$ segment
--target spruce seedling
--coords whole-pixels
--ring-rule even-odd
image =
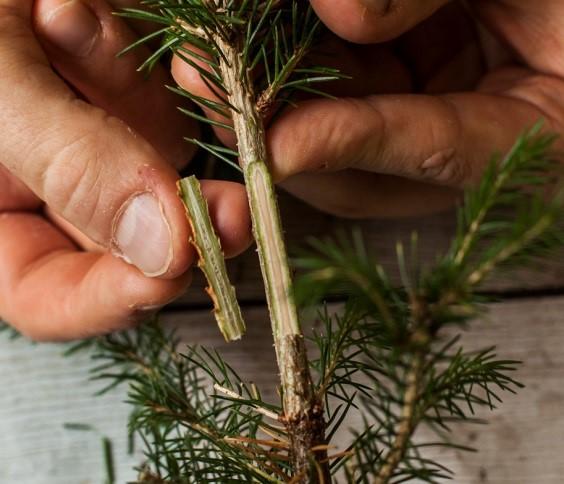
[[[261,263],[280,374],[281,403],[267,402],[255,385],[244,382],[218,352],[193,346],[184,350],[177,338],[155,322],[133,331],[95,340],[93,377],[109,382],[103,392],[128,381],[128,400],[133,408],[129,429],[143,440],[146,460],[139,473],[138,483],[359,483],[437,482],[452,476],[445,466],[426,457],[425,448],[433,444],[462,449],[449,436],[454,423],[471,420],[479,408],[495,409],[503,392],[515,392],[521,385],[512,377],[519,363],[498,358],[493,347],[470,353],[463,349],[458,331],[486,313],[482,284],[496,270],[522,265],[550,256],[564,245],[562,195],[549,199],[546,194],[560,168],[550,152],[553,137],[542,134],[540,126],[525,134],[504,158],[495,158],[478,186],[468,192],[458,215],[458,231],[450,249],[431,268],[419,264],[416,236],[408,248],[398,243],[397,256],[402,285],[397,287],[365,247],[359,234],[343,234],[334,240],[312,240],[293,262],[304,273],[293,286],[275,193],[268,167],[264,119],[299,90],[320,93],[311,84],[336,79],[336,71],[307,64],[307,54],[314,44],[320,25],[306,0],[146,0],[147,10],[126,9],[125,15],[158,23],[163,27],[147,39],[163,35],[163,44],[142,67],[151,67],[169,50],[196,69],[215,96],[214,100],[205,99],[176,87],[170,88],[216,116],[211,120],[199,113],[185,111],[190,117],[236,133],[238,152],[192,139],[197,145],[242,170],[250,202],[254,233]],[[198,245],[223,334],[230,340],[242,336],[243,324],[231,285],[227,281],[219,247],[194,178],[179,185],[194,228],[193,242]],[[309,340],[312,357],[308,357],[295,303],[306,305],[318,304],[319,326]],[[334,442],[350,415],[362,416],[364,421],[344,447]],[[416,432],[425,425],[436,433],[436,441],[421,441]],[[328,296],[338,296],[342,304],[334,308],[323,304]]]
[[[195,352],[186,358],[197,368],[204,369],[215,385],[215,398],[231,401],[230,411],[240,412],[245,404],[254,416],[244,413],[245,426],[226,432],[201,426],[197,408],[191,408],[191,428],[214,443],[215,447],[254,472],[252,480],[281,480],[296,483],[329,482],[339,468],[351,482],[365,482],[371,475],[376,483],[399,482],[409,477],[423,477],[431,481],[443,474],[440,466],[427,465],[412,442],[413,433],[422,422],[448,429],[450,420],[468,416],[459,403],[464,401],[473,412],[473,406],[490,405],[497,395],[492,388],[506,391],[519,385],[506,374],[514,370],[515,362],[497,361],[491,348],[476,355],[452,350],[457,339],[435,350],[443,326],[462,323],[480,315],[474,289],[497,267],[562,243],[560,228],[555,228],[561,207],[524,192],[521,185],[554,167],[553,162],[545,160],[552,138],[529,132],[506,158],[493,163],[478,191],[470,191],[460,217],[459,234],[450,252],[432,273],[422,276],[422,269],[407,262],[403,246],[398,244],[398,260],[405,288],[396,289],[358,241],[313,242],[313,252],[298,259],[296,264],[310,272],[293,288],[276,195],[268,166],[264,119],[298,90],[319,93],[311,84],[338,79],[337,71],[304,63],[321,27],[308,2],[301,0],[146,0],[147,10],[126,9],[125,15],[162,24],[162,29],[148,38],[163,34],[163,44],[142,67],[150,67],[169,50],[198,71],[215,98],[202,98],[175,86],[171,89],[200,106],[210,117],[183,109],[188,116],[235,133],[238,151],[190,140],[227,163],[239,166],[244,176],[268,304],[281,382],[282,407],[274,409],[263,402],[256,390],[247,388],[217,354]],[[310,302],[341,288],[350,292],[345,315],[333,318],[326,312],[320,317],[326,324],[325,333],[314,336],[321,358],[309,361],[293,295]],[[226,337],[239,336],[243,327],[231,288],[222,269],[210,275],[209,267],[217,267],[218,247],[199,253],[215,299],[219,324]],[[338,458],[328,456],[328,443],[351,408],[355,408],[358,394],[375,423],[368,426],[350,449]],[[214,239],[209,221],[194,216],[187,187],[196,183],[192,180],[180,184],[197,239]],[[521,208],[516,221],[490,221],[487,217],[499,207],[513,202]],[[276,416],[277,430],[262,423],[264,415]],[[480,253],[478,242],[493,237],[488,250]],[[254,426],[248,435],[231,435],[246,428],[252,420]],[[276,438],[264,440],[258,437],[257,428]],[[473,393],[474,387],[485,390],[486,399]],[[230,481],[242,468],[233,474],[218,474]],[[316,384],[310,369],[322,377]],[[216,297],[222,286],[228,294]],[[342,403],[335,408],[333,399]]]
[[[186,114],[198,120],[235,133],[238,147],[236,155],[244,176],[249,200],[254,235],[262,271],[281,380],[283,404],[283,419],[291,444],[291,459],[299,482],[310,482],[313,473],[311,462],[315,462],[322,475],[329,476],[325,451],[312,451],[325,445],[325,427],[321,403],[315,397],[303,335],[293,297],[293,288],[275,189],[269,170],[265,131],[265,116],[296,90],[311,90],[310,84],[337,79],[338,73],[330,69],[301,65],[315,40],[319,23],[307,1],[261,0],[185,0],[176,2],[162,1],[143,1],[150,11],[130,9],[125,11],[126,15],[162,24],[165,37],[162,47],[144,65],[150,66],[166,51],[171,50],[199,72],[203,80],[216,96],[216,100],[205,99],[178,88],[174,90],[210,112],[221,116],[221,121],[184,110]],[[220,303],[216,310],[221,327],[241,327],[239,322],[227,322],[222,316],[230,311]],[[199,146],[225,158],[227,150],[196,141]],[[198,224],[198,218],[191,218],[195,233],[209,231],[209,224]],[[200,250],[202,268],[214,265],[208,258],[214,256]],[[212,292],[218,273],[211,279],[207,274]],[[214,302],[222,298],[214,293]],[[231,287],[226,283],[221,287]]]

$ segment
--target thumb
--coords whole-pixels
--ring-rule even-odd
[[[31,31],[29,2],[10,2],[18,12],[0,29],[0,96],[2,136],[0,143],[3,164],[54,210],[96,242],[109,248],[149,276],[175,277],[184,272],[191,262],[193,254],[187,246],[188,229],[183,206],[176,194],[176,173],[156,151],[121,121],[77,99],[51,69]],[[73,2],[74,6],[85,9],[77,18],[91,27],[81,29],[81,35],[68,37],[83,46],[88,44],[84,34],[103,35],[104,24],[95,25],[96,17],[80,2]]]
[[[402,34],[429,17],[442,6],[447,4],[450,0],[310,0],[314,9],[323,22],[338,35],[352,42],[367,43],[384,42],[395,38]]]

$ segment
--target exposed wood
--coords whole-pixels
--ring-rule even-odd
[[[245,325],[236,295],[236,291],[228,278],[225,258],[221,246],[219,238],[216,234],[209,212],[207,202],[203,196],[200,184],[194,175],[179,181],[178,185],[180,194],[185,206],[192,233],[190,240],[198,255],[198,265],[208,284],[206,291],[214,305],[215,318],[222,333],[227,341],[239,340],[245,332]]]
[[[325,423],[320,406],[315,397],[304,339],[294,299],[292,277],[281,219],[277,193],[269,168],[264,122],[256,106],[253,83],[247,66],[243,47],[233,39],[227,40],[224,35],[214,34],[210,36],[222,54],[219,59],[219,69],[227,92],[238,148],[240,165],[243,170],[251,217],[253,233],[261,269],[267,305],[269,312],[280,377],[282,400],[282,418],[290,443],[290,458],[293,480],[297,484],[307,484],[311,481],[315,467],[323,468],[323,475],[329,476],[329,468],[325,453],[312,453],[311,449],[325,443]]]

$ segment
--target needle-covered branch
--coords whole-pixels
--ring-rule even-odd
[[[336,79],[335,71],[315,67],[299,70],[315,39],[319,22],[308,3],[302,1],[214,0],[185,1],[174,4],[161,1],[145,2],[154,9],[147,19],[170,25],[164,45],[200,73],[202,79],[215,94],[218,100],[206,100],[179,89],[174,90],[203,107],[231,117],[233,125],[209,119],[211,125],[235,131],[238,146],[237,157],[245,178],[255,238],[265,287],[281,381],[284,421],[290,438],[293,473],[296,482],[310,482],[319,471],[328,479],[329,473],[325,452],[311,450],[325,445],[323,407],[316,399],[304,339],[293,299],[293,287],[275,189],[268,167],[264,118],[273,105],[297,89],[306,88],[312,83]],[[210,281],[221,327],[228,337],[234,328],[226,330],[226,326],[238,326],[227,321],[226,313],[233,304],[233,293],[228,286],[224,300],[216,292],[223,277],[218,278],[218,250],[210,245],[214,237],[199,241],[202,266]],[[229,157],[224,149],[194,141],[200,146],[224,159]],[[194,227],[196,238],[205,236],[210,227],[200,228]],[[129,9],[125,12],[139,19],[143,17],[142,11]],[[198,121],[207,121],[202,115],[184,111]],[[158,51],[146,64],[150,66],[162,51]],[[204,212],[195,206],[188,211]],[[188,205],[198,201],[187,199]]]
[[[491,176],[466,197],[466,205],[461,208],[460,229],[451,249],[432,268],[419,266],[415,239],[408,254],[398,244],[398,261],[404,287],[396,287],[358,237],[341,236],[337,241],[317,241],[294,262],[307,272],[296,288],[298,301],[313,302],[340,295],[346,309],[323,307],[311,342],[318,348],[310,364],[317,412],[325,411],[327,426],[323,443],[312,447],[295,439],[309,436],[305,430],[288,426],[286,400],[280,405],[266,401],[256,386],[245,383],[216,351],[196,347],[183,348],[178,339],[153,322],[133,331],[75,345],[68,354],[90,346],[95,362],[93,377],[107,383],[101,393],[123,383],[129,384],[128,401],[132,408],[129,430],[141,440],[146,458],[137,482],[147,484],[246,482],[267,483],[309,482],[390,483],[411,481],[437,483],[453,476],[444,465],[428,458],[426,450],[430,445],[469,450],[453,441],[450,431],[457,422],[472,422],[477,411],[497,408],[504,393],[522,388],[514,378],[519,362],[498,358],[496,348],[464,351],[460,327],[471,328],[471,321],[485,316],[484,296],[476,293],[479,289],[471,275],[487,264],[487,274],[549,256],[564,245],[562,196],[546,197],[555,184],[554,170],[539,178],[538,168],[550,159],[549,144],[540,152],[528,149],[537,145],[535,132],[526,135],[513,153],[523,163],[519,176],[505,172],[510,164],[497,165]],[[475,199],[477,193],[484,194],[505,175],[510,192]],[[351,424],[348,416],[364,423],[355,428],[349,442],[343,438],[342,428]],[[494,209],[506,200],[516,204],[520,216]],[[303,382],[301,352],[288,360],[298,364],[295,380]],[[300,470],[296,467],[297,458],[313,458],[311,467]],[[454,256],[462,246],[466,252],[462,265]],[[460,243],[479,234],[482,243]],[[471,221],[478,212],[482,220],[476,227]],[[427,426],[436,436],[418,432]],[[297,456],[300,448],[308,455]]]
[[[449,472],[439,463],[426,459],[422,450],[428,443],[416,443],[415,434],[425,424],[437,433],[438,441],[431,444],[464,449],[446,438],[453,424],[473,417],[478,408],[494,409],[501,401],[500,392],[513,392],[522,386],[511,377],[519,362],[497,359],[494,347],[467,353],[459,345],[459,336],[442,342],[446,328],[456,328],[484,315],[483,296],[479,296],[480,284],[493,272],[525,265],[530,262],[555,255],[564,245],[564,207],[562,193],[558,188],[559,167],[550,150],[552,137],[541,134],[538,127],[523,136],[503,161],[494,162],[479,186],[467,193],[465,205],[460,208],[458,235],[449,251],[436,265],[426,270],[419,265],[416,238],[407,257],[401,243],[397,245],[399,270],[404,287],[395,287],[358,237],[341,236],[337,241],[312,241],[312,249],[304,252],[294,262],[307,272],[297,283],[298,301],[321,300],[328,293],[341,293],[349,302],[343,316],[321,313],[320,317],[325,323],[323,333],[316,333],[315,340],[321,356],[313,365],[323,374],[319,388],[341,401],[341,407],[331,408],[330,402],[326,403],[331,420],[343,421],[356,403],[361,402],[370,417],[352,447],[352,455],[341,459],[334,467],[346,473],[349,482],[367,482],[363,476],[372,475],[370,482],[381,484],[416,479],[433,482],[449,477]]]
[[[494,160],[479,186],[469,191],[459,213],[459,229],[450,251],[430,269],[418,264],[416,237],[407,258],[402,243],[397,246],[399,271],[403,287],[397,287],[364,246],[359,235],[343,235],[336,241],[316,241],[294,263],[307,273],[293,286],[275,191],[268,168],[264,115],[299,89],[312,93],[310,84],[337,78],[334,71],[308,65],[307,56],[320,23],[306,0],[146,0],[148,11],[129,9],[127,15],[162,24],[163,44],[144,64],[149,67],[170,50],[197,71],[216,98],[209,100],[175,87],[171,89],[201,107],[224,116],[224,121],[208,120],[201,112],[184,111],[195,119],[236,133],[238,151],[197,140],[192,141],[218,158],[239,165],[245,180],[268,304],[280,377],[281,406],[264,400],[255,385],[247,385],[216,351],[192,348],[182,356],[177,343],[155,325],[98,342],[98,377],[109,378],[113,385],[130,382],[130,401],[135,408],[130,427],[145,441],[149,469],[143,471],[157,482],[193,482],[328,483],[334,480],[383,484],[417,479],[433,483],[450,475],[443,465],[425,458],[425,444],[414,438],[423,424],[437,433],[438,444],[461,449],[447,435],[454,423],[470,419],[478,408],[494,409],[503,394],[521,387],[512,377],[518,362],[499,359],[493,347],[470,353],[462,349],[460,337],[445,337],[446,328],[453,330],[483,316],[483,297],[476,295],[481,283],[494,272],[545,257],[564,245],[562,196],[546,197],[559,166],[550,154],[551,137],[540,134],[540,127],[525,135],[505,158]],[[195,179],[182,183],[182,192],[194,225],[194,237],[215,298],[220,327],[229,339],[238,336],[243,328],[233,289],[225,277],[222,255]],[[320,327],[314,333],[315,358],[309,360],[295,303],[321,302],[337,295],[345,305],[344,313],[319,312]],[[344,446],[335,440],[351,412],[365,423]],[[332,444],[340,448],[328,456]]]
[[[296,482],[310,482],[312,478],[310,474],[316,470],[310,465],[318,456],[320,461],[326,457],[326,453],[314,453],[311,449],[324,443],[325,426],[322,406],[315,399],[304,340],[293,299],[293,289],[275,188],[267,166],[266,138],[263,121],[256,105],[253,85],[245,66],[241,62],[244,55],[237,47],[224,42],[220,36],[214,40],[223,53],[220,63],[220,69],[228,94],[229,103],[233,106],[232,116],[239,147],[240,161],[244,174],[248,193],[254,232],[265,286],[281,380],[284,414],[284,419],[292,444],[292,455],[296,476],[303,475]],[[326,469],[326,464],[318,463],[319,468]]]

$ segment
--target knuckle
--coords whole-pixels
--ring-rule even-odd
[[[461,143],[463,129],[456,104],[450,100],[447,95],[441,98],[442,103],[437,105],[437,111],[428,124],[428,128],[423,135],[427,138],[424,143],[432,149],[423,157],[418,169],[418,174],[423,180],[446,186],[461,187],[473,178],[472,169],[472,164],[463,156],[458,148]]]
[[[78,217],[84,221],[90,220],[96,211],[101,189],[100,182],[100,161],[98,152],[92,148],[95,144],[95,134],[86,134],[69,142],[63,147],[58,152],[50,161],[42,175],[42,191],[45,195],[46,202],[58,207],[58,211],[65,219],[74,220]]]
[[[389,135],[390,129],[387,118],[382,111],[378,103],[377,97],[369,97],[365,106],[368,111],[368,115],[359,113],[360,118],[369,121],[365,126],[367,132],[360,136],[362,143],[356,148],[359,162],[365,162],[370,165],[375,157],[380,158],[378,163],[381,167],[383,172],[393,172],[394,168],[392,158],[387,151],[387,145],[386,141]],[[353,145],[352,149],[355,149]]]
[[[365,103],[358,99],[350,98],[342,98],[335,101],[334,114],[327,116],[325,111],[320,112],[319,118],[315,120],[314,126],[317,133],[321,133],[324,140],[339,140],[339,142],[331,145],[332,151],[331,156],[318,161],[323,163],[322,168],[331,171],[336,171],[348,168],[351,163],[351,157],[362,158],[366,156],[366,152],[369,151],[367,144],[359,147],[359,140],[364,140],[356,131],[350,129],[350,119],[362,119]]]
[[[550,129],[556,129],[561,132],[564,125],[564,80],[553,76],[538,74],[520,79],[518,83],[509,89],[507,93],[511,96],[527,103],[538,111],[539,117],[544,117],[547,124]]]

